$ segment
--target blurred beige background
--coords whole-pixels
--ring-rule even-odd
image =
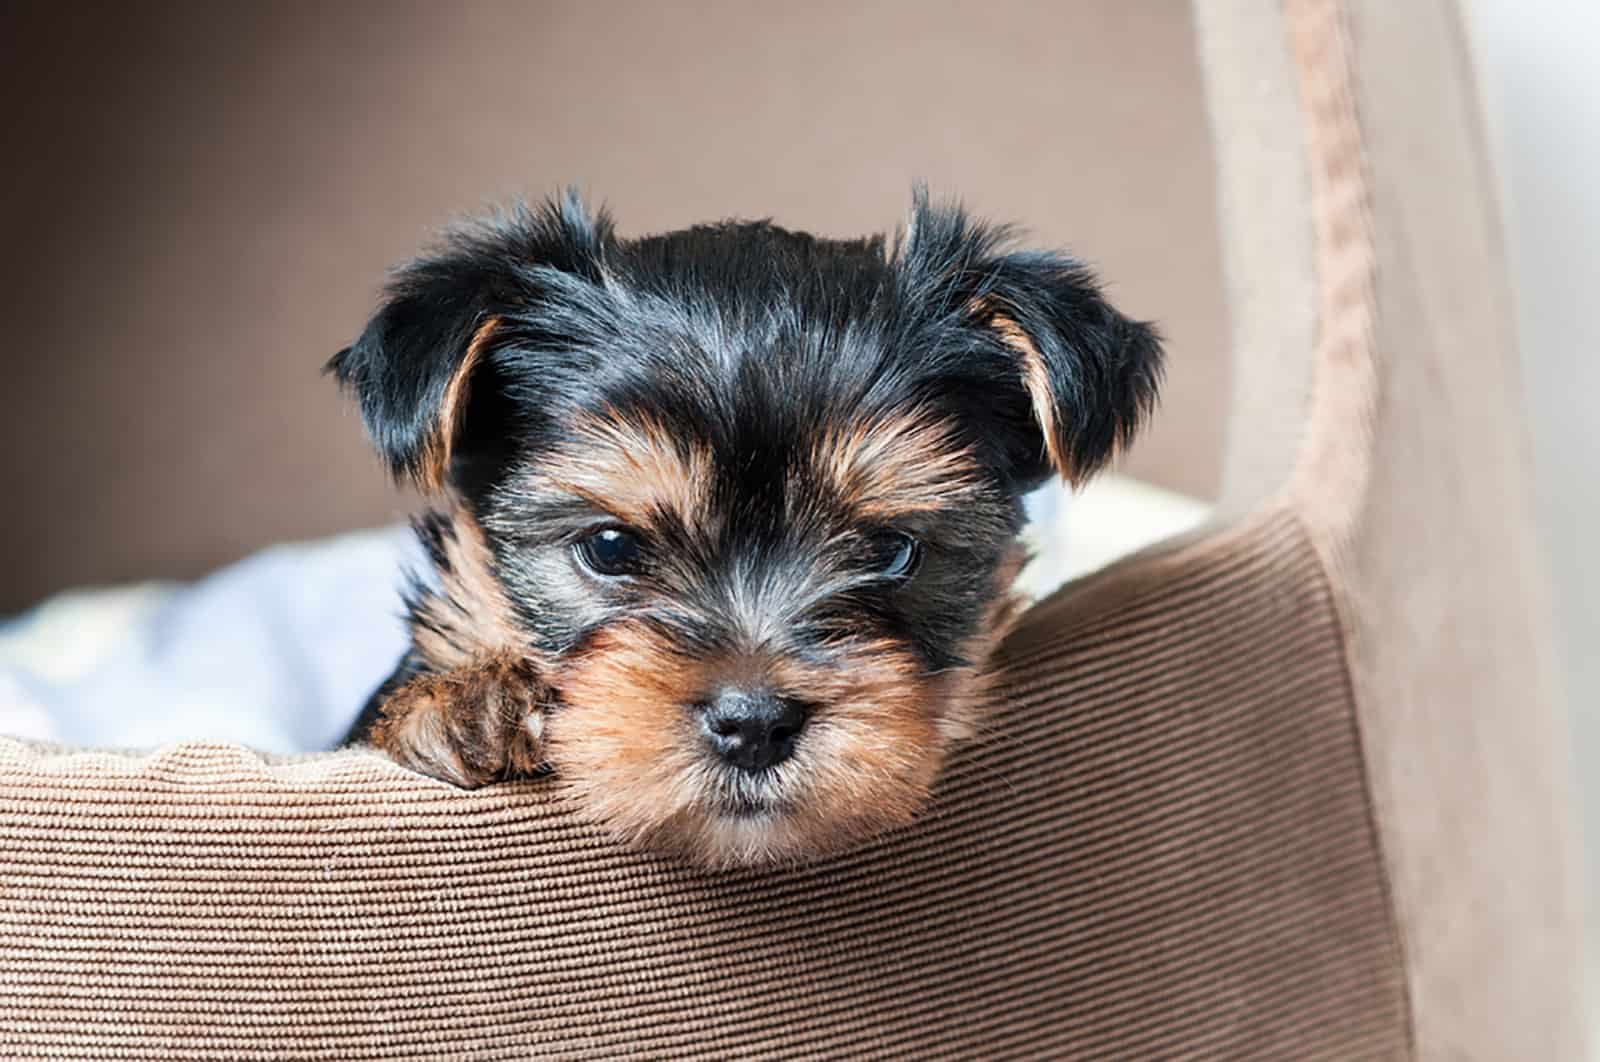
[[[1171,376],[1161,420],[1131,458],[1132,471],[1202,497],[1215,490],[1227,368],[1211,167],[1187,7],[1181,0],[879,4],[749,5],[726,0],[688,8],[642,2],[581,4],[287,3],[255,6],[164,3],[73,12],[42,4],[12,5],[0,26],[0,77],[10,158],[0,177],[10,250],[1,284],[12,396],[0,425],[0,467],[14,506],[0,526],[0,613],[67,586],[153,576],[191,577],[267,543],[391,520],[407,509],[368,453],[355,416],[318,369],[360,330],[385,273],[451,216],[518,194],[541,196],[569,181],[612,206],[625,233],[729,216],[762,216],[836,235],[882,230],[900,221],[915,177],[1099,264],[1126,310],[1158,321],[1171,339]]]

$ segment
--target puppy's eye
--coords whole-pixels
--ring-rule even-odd
[[[637,573],[643,567],[643,549],[638,535],[624,528],[608,527],[595,532],[580,540],[574,547],[580,562],[594,574],[613,577]]]
[[[920,543],[910,535],[896,531],[883,531],[871,538],[872,562],[878,575],[886,579],[904,580],[914,573],[920,561],[922,551]]]

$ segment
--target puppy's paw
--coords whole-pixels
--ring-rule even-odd
[[[542,738],[547,691],[529,661],[507,657],[489,657],[457,670],[418,676],[397,690],[382,707],[382,719],[373,726],[371,742],[405,767],[464,788],[474,788],[500,780],[531,775],[543,765]]]

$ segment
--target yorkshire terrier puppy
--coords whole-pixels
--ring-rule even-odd
[[[1131,438],[1154,404],[1163,359],[1156,332],[1111,308],[1085,266],[1057,252],[1012,250],[1009,234],[917,193],[908,225],[891,239],[827,240],[762,222],[727,222],[629,240],[572,196],[453,232],[439,250],[400,269],[378,314],[328,368],[356,397],[374,444],[393,472],[441,498],[415,525],[437,571],[407,594],[413,646],[351,731],[409,767],[467,788],[550,770],[581,810],[623,839],[720,865],[804,858],[846,846],[910,819],[926,799],[951,748],[984,727],[990,652],[1020,609],[1010,584],[1021,565],[1022,496],[1054,473],[1079,483]]]

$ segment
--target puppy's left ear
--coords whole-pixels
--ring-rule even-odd
[[[934,298],[998,348],[1012,376],[1002,391],[1002,405],[1019,380],[1030,410],[1006,418],[1012,423],[1026,422],[1031,439],[1025,441],[1014,477],[1021,483],[1039,482],[1053,472],[1076,484],[1087,480],[1130,442],[1154,408],[1163,371],[1161,338],[1153,326],[1127,318],[1106,301],[1092,272],[1080,262],[1057,252],[1007,250],[1010,230],[974,223],[958,207],[931,207],[919,189],[902,254],[907,271],[924,278],[925,296]]]

